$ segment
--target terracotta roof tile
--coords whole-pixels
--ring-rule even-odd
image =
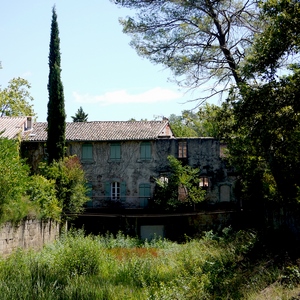
[[[66,123],[66,141],[111,141],[134,140],[147,140],[156,139],[160,137],[168,138],[173,136],[166,119],[162,121],[105,121],[83,122],[70,122]],[[34,122],[32,133],[24,135],[23,139],[31,141],[47,141],[47,122]]]
[[[22,133],[25,129],[26,124],[27,120],[27,117],[0,117],[0,134],[3,130],[4,131],[0,136],[0,137],[4,137],[12,139],[17,137],[19,133]]]

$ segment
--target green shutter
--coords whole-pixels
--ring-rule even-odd
[[[140,148],[140,153],[141,151],[140,156],[141,154],[140,158],[143,159],[151,159],[151,143],[149,142],[142,142]]]
[[[120,190],[121,201],[126,201],[126,182],[121,182],[121,192]]]
[[[150,198],[151,194],[151,188],[150,184],[146,183],[144,184],[140,184],[139,187],[140,207],[144,207],[148,206],[148,198]]]
[[[151,144],[150,143],[146,145],[146,159],[151,159]]]
[[[114,160],[118,160],[121,159],[121,145],[118,143],[112,143],[110,146],[110,159]]]
[[[106,199],[110,200],[111,196],[111,187],[110,182],[106,182],[105,185],[105,195]]]
[[[83,144],[82,147],[82,160],[92,160],[93,158],[93,149],[92,144]]]

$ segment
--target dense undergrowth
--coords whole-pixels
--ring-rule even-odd
[[[143,241],[119,234],[115,237],[111,235],[101,236],[84,236],[83,231],[72,231],[61,236],[60,240],[50,245],[45,246],[41,252],[27,252],[20,250],[5,259],[0,260],[0,294],[2,300],[25,299],[127,299],[268,299],[294,299],[289,297],[299,283],[300,275],[297,265],[285,257],[280,260],[278,256],[276,265],[274,258],[263,254],[256,234],[250,231],[241,231],[234,233],[226,228],[220,237],[208,231],[201,239],[192,239],[180,244],[160,239],[155,239],[151,241]],[[272,294],[271,298],[267,298],[266,294]]]
[[[52,219],[59,222],[68,218],[69,215],[79,213],[83,210],[84,204],[88,201],[85,174],[77,156],[70,156],[49,165],[45,162],[41,162],[38,169],[34,174],[30,168],[26,161],[20,157],[20,142],[17,140],[11,140],[7,138],[2,138],[0,133],[0,223],[11,222],[17,223],[26,218]]]

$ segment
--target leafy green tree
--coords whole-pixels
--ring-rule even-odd
[[[190,127],[185,121],[184,116],[183,117],[184,111],[181,116],[177,116],[174,114],[170,115],[169,120],[169,121],[172,131],[176,137],[194,137],[198,136],[198,134],[195,130],[195,129]]]
[[[47,162],[51,163],[55,160],[58,160],[63,158],[65,154],[65,131],[66,125],[65,121],[66,117],[63,89],[63,85],[61,81],[61,70],[60,66],[61,62],[60,53],[60,45],[59,32],[55,7],[53,7],[52,12],[51,34],[50,41],[49,66],[49,70],[48,91],[49,95],[48,108],[48,117],[47,115],[48,128],[47,149],[49,157]]]
[[[299,120],[300,112],[299,98],[300,94],[299,83],[300,78],[299,61],[299,33],[300,5],[297,1],[289,0],[264,1],[263,7],[266,24],[264,31],[257,36],[249,53],[245,64],[241,70],[248,81],[239,84],[238,89],[233,90],[229,98],[229,103],[233,109],[234,123],[231,139],[228,140],[232,160],[237,168],[241,170],[245,183],[245,178],[251,178],[248,173],[260,174],[261,182],[270,192],[274,199],[281,200],[285,203],[293,202],[299,198],[300,176],[299,170],[300,164],[300,124]],[[285,76],[278,76],[278,72],[292,59],[294,64],[290,66],[289,71]],[[277,193],[275,197],[274,188]]]
[[[0,181],[0,220],[12,220],[21,219],[27,215],[29,207],[26,203],[26,193],[29,182],[29,168],[19,156],[19,141],[0,137],[0,174],[1,172]]]
[[[76,113],[75,116],[71,116],[73,120],[73,122],[87,122],[88,120],[88,114],[84,113],[83,109],[82,108],[81,106]]]
[[[30,176],[30,171],[29,167],[25,162],[25,160],[21,159],[19,153],[19,141],[0,137],[0,171],[2,175],[0,177],[0,222],[13,221],[18,222],[27,216],[31,216],[49,219],[50,218],[60,221],[61,209],[58,205],[58,201],[56,197],[54,182],[50,181],[43,177],[38,175]]]
[[[70,218],[72,214],[76,214],[82,212],[83,206],[89,199],[87,196],[87,187],[86,183],[85,174],[80,163],[79,159],[75,156],[70,156],[58,161],[55,161],[50,165],[43,163],[40,164],[40,174],[49,180],[55,181],[56,197],[59,201],[59,206],[62,210],[62,215],[63,219]]]
[[[181,116],[177,116],[172,114],[169,118],[170,125],[175,136],[180,137],[220,137],[220,133],[221,129],[224,125],[219,116],[222,110],[221,107],[213,104],[205,103],[205,105],[200,106],[198,112],[195,113],[187,110],[183,111]],[[230,120],[228,118],[227,122]]]
[[[156,64],[162,64],[172,70],[180,85],[196,88],[205,84],[212,78],[212,85],[209,89],[211,95],[197,98],[198,100],[207,98],[227,89],[231,81],[238,83],[244,81],[237,69],[244,57],[246,48],[251,44],[253,33],[257,32],[260,25],[256,1],[215,1],[211,0],[203,1],[169,0],[165,1],[159,0],[113,0],[120,6],[134,9],[138,12],[135,16],[119,20],[123,26],[123,31],[132,37],[131,44],[140,56],[145,57]]]
[[[0,89],[0,117],[5,116],[35,116],[34,112],[33,107],[30,103],[33,99],[29,92],[30,87],[31,87],[28,81],[19,77],[13,79],[9,82],[8,86],[2,90]]]
[[[44,177],[40,175],[34,175],[30,177],[30,183],[28,187],[27,193],[31,201],[35,204],[38,209],[39,213],[39,217],[43,219],[50,219],[58,221],[62,220],[61,219],[61,215],[62,209],[59,204],[59,202],[56,196],[55,181],[53,180],[48,180]]]
[[[155,195],[155,204],[161,208],[170,209],[175,209],[181,207],[188,206],[192,206],[197,203],[202,202],[205,198],[206,191],[201,189],[199,182],[199,176],[200,170],[189,166],[183,166],[181,162],[172,156],[168,156],[170,167],[170,173],[168,177],[157,178],[156,181],[157,187]],[[182,200],[179,199],[179,188],[186,192]]]
[[[262,34],[258,35],[255,40],[253,46],[247,54],[247,63],[243,70],[246,75],[251,78],[253,73],[260,75],[262,79],[273,78],[276,72],[282,70],[283,67],[287,67],[291,63],[298,64],[299,58],[297,55],[299,53],[300,37],[300,5],[298,0],[270,0],[262,2],[263,17],[266,25]]]

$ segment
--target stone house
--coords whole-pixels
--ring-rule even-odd
[[[169,237],[173,234],[177,236],[179,232],[186,233],[185,228],[189,227],[191,223],[205,226],[209,224],[219,224],[232,218],[227,213],[219,213],[221,208],[234,208],[236,204],[233,192],[235,175],[231,168],[227,167],[223,152],[223,145],[216,138],[176,138],[172,132],[168,120],[164,119],[160,121],[118,121],[70,122],[66,123],[66,136],[67,154],[72,155],[77,155],[81,162],[87,178],[90,189],[90,198],[84,215],[79,217],[79,222],[87,228],[90,223],[91,232],[101,232],[122,230],[126,232],[136,234],[142,237],[149,237],[154,233]],[[170,171],[168,158],[169,154],[180,160],[183,164],[200,169],[199,185],[207,191],[205,205],[186,215],[182,211],[175,214],[161,211],[157,212],[151,211],[151,204],[154,199],[156,184],[156,179],[167,180]],[[18,136],[22,137],[21,150],[33,169],[37,168],[39,162],[47,157],[46,143],[47,137],[47,122],[36,122],[32,124],[31,118],[11,118],[15,128],[8,136],[12,138]],[[212,217],[208,217],[203,208],[211,212],[219,212]],[[7,125],[8,120],[0,119],[0,133],[3,128],[3,121]],[[184,190],[179,188],[178,193],[180,202]],[[6,133],[11,132],[7,129]]]
[[[121,121],[71,122],[66,124],[66,141],[68,154],[78,156],[86,173],[91,192],[90,193],[91,200],[88,204],[89,208],[117,207],[130,208],[147,208],[153,198],[157,178],[167,179],[169,170],[169,162],[167,158],[170,155],[195,168],[200,168],[200,186],[207,190],[207,203],[221,203],[234,201],[232,190],[235,177],[231,176],[222,157],[222,146],[218,140],[213,138],[178,138],[174,136],[167,119],[160,121]],[[45,122],[36,122],[30,132],[24,131],[22,147],[23,152],[29,159],[32,166],[36,169],[38,162],[47,156],[45,145],[47,134]]]

